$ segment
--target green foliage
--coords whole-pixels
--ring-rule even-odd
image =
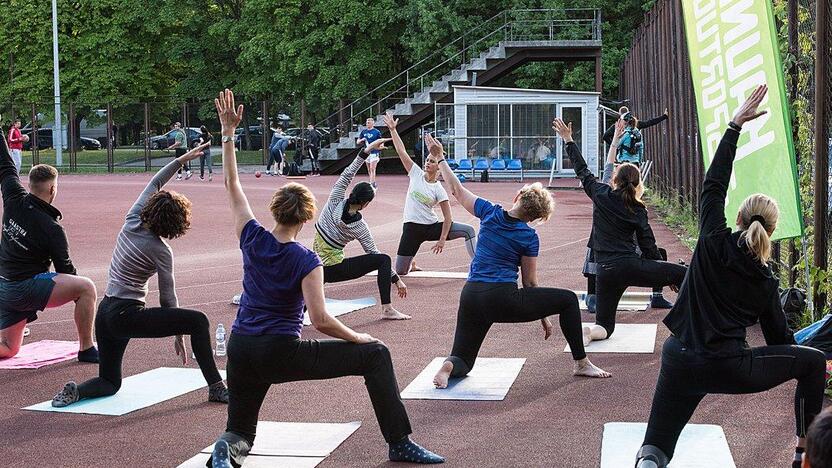
[[[677,193],[665,194],[654,190],[646,189],[644,197],[645,201],[656,213],[669,228],[679,237],[680,241],[692,251],[694,249],[699,237],[699,230],[698,219],[691,203]]]
[[[506,9],[575,7],[565,0],[498,0],[490,3],[471,0],[378,0],[370,3],[357,0],[148,0],[58,0],[62,100],[78,104],[79,119],[108,103],[140,120],[139,107],[121,107],[148,100],[165,101],[152,109],[151,120],[165,120],[177,111],[176,102],[189,101],[201,103],[197,115],[203,119],[212,115],[211,97],[220,89],[231,86],[242,95],[283,103],[289,111],[297,111],[297,103],[304,99],[309,110],[319,118],[335,108],[339,98],[354,99],[437,50],[446,58],[458,52],[458,46],[447,46],[467,32],[487,33],[488,19]],[[1,66],[11,79],[0,82],[0,101],[25,114],[28,103],[37,101],[48,107],[52,94],[51,9],[43,2],[7,0],[0,22],[0,48],[3,52]],[[605,94],[617,94],[619,70],[634,31],[652,0],[593,0],[579,6],[602,8],[604,47],[603,73]],[[594,89],[592,64],[532,63],[519,69],[506,83],[541,88]]]

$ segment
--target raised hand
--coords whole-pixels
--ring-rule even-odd
[[[204,150],[210,146],[210,143],[204,143],[194,148],[183,155],[179,159],[184,162],[193,160],[197,158],[202,155]]]
[[[220,92],[218,98],[215,99],[215,104],[220,122],[222,126],[222,131],[225,133],[229,131],[233,134],[233,132],[242,120],[244,107],[241,104],[235,108],[235,100],[232,90],[226,89]]]
[[[626,122],[622,119],[618,119],[615,125],[615,129],[613,139],[614,144],[617,144],[619,140],[623,134],[626,127]]]
[[[386,127],[392,132],[392,131],[396,131],[397,123],[398,125],[399,119],[394,118],[392,112],[388,112],[383,116],[383,120]]]
[[[426,133],[424,139],[429,151],[431,155],[438,159],[440,159],[444,151],[442,144],[429,133]]]
[[[572,126],[571,121],[567,126],[561,118],[555,118],[552,127],[559,136],[563,139],[565,143],[573,142],[572,135]]]
[[[385,143],[390,141],[390,138],[379,138],[369,145],[364,151],[368,154],[373,151],[378,151],[382,150],[386,148]]]
[[[759,106],[766,95],[768,90],[767,85],[763,84],[758,86],[751,94],[739,109],[734,116],[733,122],[741,127],[744,123],[755,119],[766,113],[768,111],[758,111]]]

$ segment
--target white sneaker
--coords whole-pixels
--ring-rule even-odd
[[[209,173],[208,180],[210,182],[211,182],[213,178],[213,174],[211,173]]]
[[[182,180],[182,176],[181,174],[177,174],[176,179],[177,180]]]
[[[238,295],[233,296],[231,302],[231,303],[235,305],[239,305],[241,300],[241,294],[236,294]]]
[[[191,171],[187,171],[186,174],[185,180],[187,180],[191,178],[193,174],[192,173]]]
[[[31,332],[31,331],[29,327],[25,327],[24,329],[23,336],[26,337],[30,336]]]

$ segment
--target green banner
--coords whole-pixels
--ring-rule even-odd
[[[780,208],[780,217],[773,239],[797,237],[803,234],[804,227],[799,194],[789,109],[771,4],[769,0],[682,0],[693,84],[696,96],[701,147],[707,169],[723,134],[735,112],[757,85],[766,83],[770,91],[760,107],[768,114],[745,124],[739,142],[726,205],[726,216],[730,227],[734,223],[740,203],[752,193],[764,193],[776,199]]]

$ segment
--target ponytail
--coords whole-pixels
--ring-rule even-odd
[[[771,259],[772,249],[770,236],[773,232],[779,217],[779,208],[775,200],[763,194],[753,194],[746,198],[739,209],[739,226],[742,231],[740,235],[740,241],[744,241],[753,255],[763,266]]]
[[[640,171],[635,165],[628,163],[623,163],[617,169],[614,175],[613,183],[616,188],[621,191],[621,196],[627,209],[632,212],[639,208],[646,208],[641,198],[643,191],[643,187],[641,184]]]

